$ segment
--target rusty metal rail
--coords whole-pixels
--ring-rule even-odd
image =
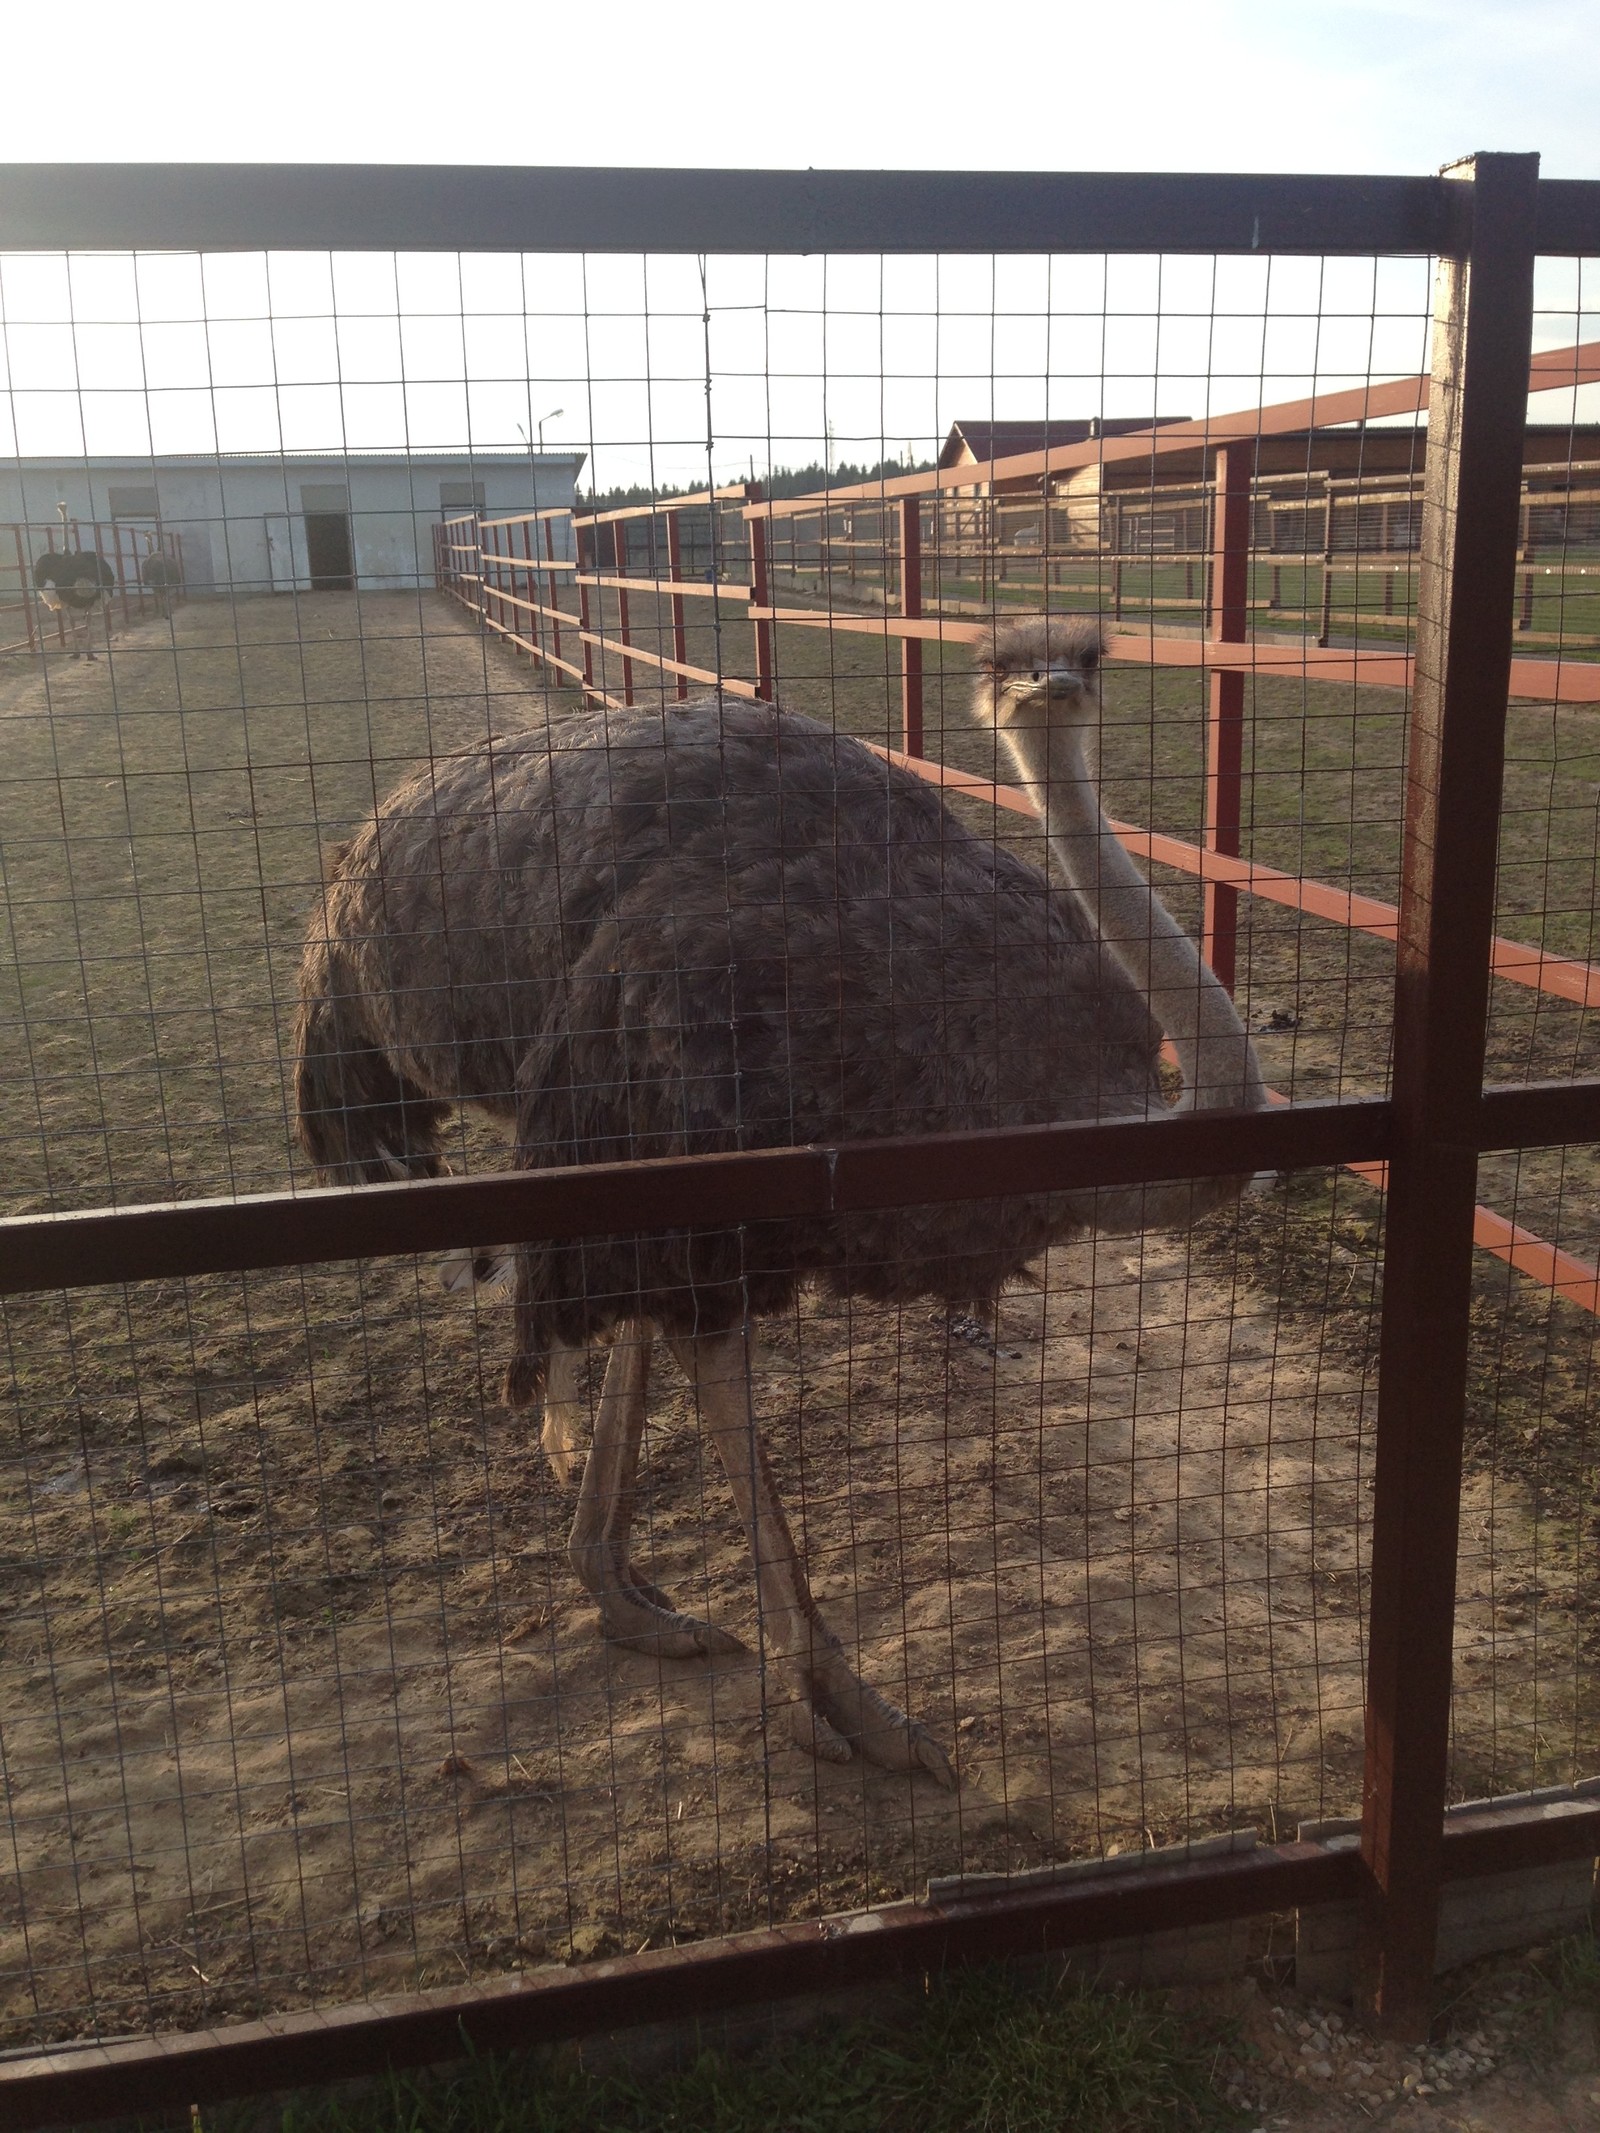
[[[13,2133],[64,2121],[168,2109],[174,2094],[201,2105],[259,2091],[360,2077],[378,2066],[412,2068],[461,2054],[522,2050],[650,2022],[689,2022],[780,1998],[877,1985],[890,1976],[927,1976],[961,1963],[1071,1952],[1138,1935],[1359,1899],[1364,1880],[1358,1851],[1291,1842],[1129,1867],[1080,1881],[968,1897],[943,1895],[600,1961],[492,1987],[449,1988],[322,2013],[290,2014],[167,2039],[65,2047],[0,2062],[0,2111]],[[1450,1814],[1440,1839],[1443,1883],[1583,1859],[1600,1850],[1600,1805],[1575,1805],[1557,1818],[1535,1809]]]

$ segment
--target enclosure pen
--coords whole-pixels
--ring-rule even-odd
[[[1384,2035],[1425,2035],[1439,1969],[1485,1941],[1469,1892],[1600,1855],[1600,1446],[1590,1390],[1600,1294],[1596,761],[1600,754],[1600,185],[1541,182],[1536,156],[1483,154],[1432,179],[267,167],[0,166],[0,865],[5,901],[0,1490],[0,2122],[18,2128],[166,2108],[1056,1950],[1122,1975],[1188,1975],[1287,1910]],[[80,552],[95,568],[91,660],[56,595]]]

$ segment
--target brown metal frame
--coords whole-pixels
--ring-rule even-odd
[[[1413,2034],[1429,2020],[1441,1868],[1441,1804],[1446,1780],[1479,1115],[1481,1111],[1521,491],[1525,390],[1532,331],[1538,157],[1496,155],[1460,167],[1473,207],[1469,243],[1438,267],[1404,827],[1392,1080],[1394,1150],[1389,1162],[1371,1568],[1363,1834],[1366,1993],[1385,2028]]]
[[[431,1991],[323,2012],[292,2013],[174,2037],[46,2050],[0,2065],[0,2116],[10,2133],[45,2125],[169,2109],[175,2094],[191,2104],[423,2065],[471,2053],[517,2050],[653,2022],[691,2021],[759,2002],[932,1973],[966,1962],[1032,1956],[1288,1909],[1359,1900],[1363,1876],[1358,1852],[1297,1841],[994,1895],[893,1903],[865,1912],[794,1923],[527,1976],[510,1983]],[[1576,1803],[1558,1818],[1533,1809],[1452,1813],[1441,1840],[1443,1879],[1451,1882],[1585,1858],[1600,1850],[1600,1805]]]
[[[1209,618],[1211,639],[1218,644],[1244,644],[1248,638],[1253,446],[1239,441],[1217,450]],[[1210,675],[1205,828],[1204,843],[1210,851],[1238,858],[1241,838],[1245,677],[1241,669],[1214,664]],[[1238,889],[1233,884],[1210,878],[1204,885],[1202,948],[1222,984],[1232,993],[1236,979]]]
[[[1485,156],[1439,180],[770,174],[307,170],[0,170],[0,245],[394,245],[518,249],[528,228],[557,228],[573,248],[1428,251],[1441,254],[1400,906],[1393,1099],[1252,1114],[968,1135],[19,1219],[0,1225],[0,1289],[17,1291],[429,1249],[472,1236],[570,1235],[975,1197],[1025,1189],[1335,1162],[1388,1163],[1364,1820],[1360,1853],[1289,1847],[970,1903],[893,1905],[857,1927],[823,1920],[387,2011],[337,2010],[193,2038],[58,2053],[0,2069],[0,2114],[15,2127],[169,2100],[177,2073],[196,2099],[680,2014],[980,1955],[1070,1944],[1355,1895],[1364,1905],[1368,2004],[1384,2031],[1415,2036],[1427,2025],[1441,1882],[1600,1849],[1600,1811],[1531,1830],[1515,1816],[1443,1819],[1475,1162],[1481,1150],[1600,1138],[1600,1082],[1484,1092],[1481,1073],[1491,964],[1494,858],[1508,688],[1570,680],[1572,664],[1512,660],[1521,446],[1530,363],[1532,261],[1537,251],[1600,252],[1600,185],[1540,185],[1535,157]],[[1406,684],[1413,664],[1400,656],[1330,652],[1293,657],[1300,671]],[[1220,629],[1203,645],[1160,640],[1145,656],[1236,671],[1270,662]],[[747,614],[757,633],[756,691],[770,685],[770,604],[755,543]],[[549,604],[498,588],[499,630],[544,657],[504,612],[554,621],[554,571]],[[1255,886],[1266,874],[1218,848],[1195,856],[1208,879]],[[954,629],[908,611],[859,624],[919,642]],[[446,526],[435,537],[440,581],[462,597],[466,558]],[[1224,529],[1215,599],[1219,625],[1235,608]],[[1212,446],[1239,436],[1224,422],[1204,429]],[[600,638],[582,615],[585,670]],[[752,498],[751,523],[785,513]]]

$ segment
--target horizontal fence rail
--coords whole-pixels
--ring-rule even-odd
[[[1356,1851],[1306,1841],[1211,1851],[1203,1841],[1191,1857],[1104,1873],[1078,1883],[961,1898],[950,1894],[683,1947],[615,1958],[497,1990],[447,1990],[377,2006],[350,2008],[335,2022],[322,2015],[290,2016],[159,2043],[112,2043],[0,2064],[0,2097],[15,2128],[166,2107],[177,2084],[197,2104],[278,2088],[360,2077],[374,2065],[419,2066],[460,2053],[524,2050],[644,2023],[703,2023],[709,2015],[787,1997],[878,1985],[888,1976],[932,1977],[958,1963],[1066,1952],[1178,1926],[1192,1930],[1275,1911],[1353,1901],[1361,1891],[1361,1863]],[[1538,1809],[1451,1814],[1441,1844],[1447,1883],[1587,1858],[1600,1849],[1600,1806],[1576,1803],[1558,1818]]]
[[[1195,1113],[1152,1121],[1076,1124],[631,1161],[617,1164],[16,1217],[0,1219],[0,1295],[443,1249],[469,1236],[515,1241],[807,1218],[1018,1194],[1074,1191],[1239,1171],[1380,1164],[1389,1152],[1391,1110],[1385,1099],[1296,1103],[1262,1113]],[[1486,1090],[1477,1149],[1491,1153],[1600,1138],[1600,1080]],[[1519,1232],[1524,1258],[1547,1247]]]
[[[520,250],[540,235],[567,251],[1113,251],[1433,253],[1452,250],[1464,235],[1460,199],[1441,179],[1014,174],[547,169],[500,167],[269,165],[196,166],[0,164],[0,246],[19,249],[87,248]],[[1590,250],[1592,206],[1582,192],[1555,197],[1545,250]]]

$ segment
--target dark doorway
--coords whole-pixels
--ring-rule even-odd
[[[353,555],[349,515],[341,512],[305,512],[304,518],[310,586],[313,591],[348,591],[353,589]]]

